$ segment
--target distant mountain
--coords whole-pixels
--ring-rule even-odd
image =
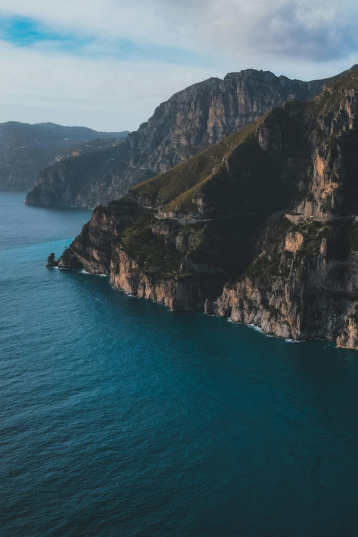
[[[47,206],[61,206],[65,205],[89,207],[107,203],[123,195],[130,187],[173,167],[258,118],[271,108],[291,99],[307,101],[315,97],[329,80],[321,80],[306,82],[276,76],[270,72],[250,69],[235,73],[229,73],[224,79],[212,78],[189,87],[177,93],[157,108],[153,116],[136,131],[129,134],[124,143],[111,152],[98,152],[91,160],[84,156],[79,163],[73,159],[61,162],[41,172],[36,181],[35,188],[27,195],[27,203],[32,205]]]
[[[27,190],[33,186],[36,177],[40,170],[54,163],[56,159],[71,154],[75,145],[88,143],[98,139],[102,140],[109,139],[113,142],[126,136],[129,132],[102,133],[83,127],[66,127],[50,123],[41,123],[32,125],[18,122],[9,122],[0,124],[0,189],[18,189]],[[93,147],[76,147],[76,151],[82,153]],[[94,148],[100,145],[96,143]]]
[[[174,310],[204,310],[208,313],[230,317],[233,322],[252,324],[261,328],[265,333],[296,340],[319,338],[335,341],[339,347],[358,349],[358,66],[355,66],[309,103],[292,101],[270,111],[254,122],[176,167],[133,188],[121,199],[95,209],[89,222],[59,260],[60,269],[84,269],[89,272],[109,274],[113,285],[131,294],[157,301]]]

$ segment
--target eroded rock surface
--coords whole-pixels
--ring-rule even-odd
[[[293,101],[273,110],[254,122],[176,167],[135,187],[122,199],[96,208],[90,221],[60,259],[60,268],[84,268],[90,272],[103,272],[109,275],[114,286],[131,294],[158,301],[175,310],[203,310],[212,314],[230,317],[233,322],[252,324],[261,328],[264,333],[297,340],[316,338],[332,339],[340,347],[358,349],[358,68],[355,67],[308,104]]]

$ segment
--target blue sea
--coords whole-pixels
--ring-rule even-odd
[[[356,537],[358,533],[358,353],[337,349],[327,342],[293,343],[263,336],[255,330],[199,313],[175,314],[154,303],[130,297],[111,288],[108,278],[81,273],[67,273],[44,267],[48,255],[54,251],[58,257],[91,215],[87,210],[51,210],[24,206],[24,193],[1,192],[0,203],[0,536],[7,537]]]

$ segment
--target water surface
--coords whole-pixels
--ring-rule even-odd
[[[156,304],[133,298],[112,289],[107,278],[77,273],[66,273],[44,266],[50,251],[59,256],[89,217],[88,211],[57,211],[23,206],[24,193],[0,193],[0,521],[3,537],[138,537],[319,537],[356,537],[358,525],[358,353],[336,349],[326,342],[291,343],[263,336],[252,329],[198,313],[177,315]]]

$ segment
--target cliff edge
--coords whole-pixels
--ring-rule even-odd
[[[341,347],[358,349],[358,68],[354,67],[315,99],[307,103],[292,101],[270,111],[252,123],[178,166],[131,189],[123,199],[96,208],[89,222],[58,261],[61,269],[84,269],[90,272],[109,274],[114,286],[134,295],[156,300],[174,310],[203,310],[212,314],[228,316],[235,322],[254,324],[268,334],[298,340],[314,338],[333,340]]]

